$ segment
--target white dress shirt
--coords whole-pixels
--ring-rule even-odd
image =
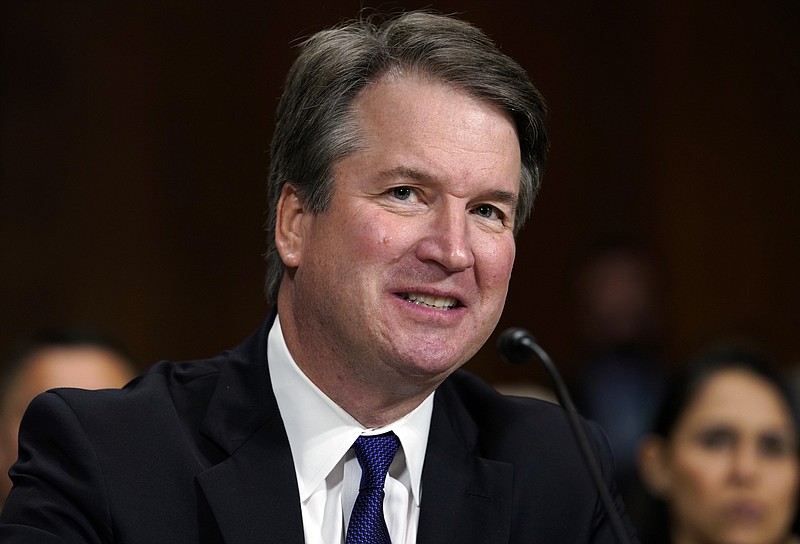
[[[298,483],[306,544],[343,544],[348,520],[358,493],[361,471],[352,446],[358,436],[394,432],[401,443],[386,479],[384,509],[392,544],[415,544],[417,532],[421,494],[421,477],[433,406],[433,394],[412,412],[390,425],[375,429],[365,428],[315,386],[294,362],[283,337],[277,315],[268,337],[268,365],[273,388],[289,440]]]

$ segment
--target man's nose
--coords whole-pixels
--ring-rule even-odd
[[[418,245],[418,258],[423,261],[434,261],[447,271],[455,272],[464,270],[474,266],[474,259],[468,214],[465,209],[451,204],[444,204],[439,208],[432,211],[431,221],[424,227],[428,230],[422,237]]]

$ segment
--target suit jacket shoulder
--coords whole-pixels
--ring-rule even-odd
[[[420,543],[475,542],[616,542],[606,514],[571,429],[565,411],[559,406],[542,400],[503,396],[468,372],[459,371],[446,380],[436,393],[433,417],[423,477],[423,497],[420,524]],[[631,542],[636,542],[633,529],[628,521],[613,481],[613,460],[606,438],[595,424],[586,424],[607,482],[617,500],[617,508],[625,521]],[[458,513],[442,519],[441,504],[451,504]]]
[[[206,360],[176,363],[162,362],[121,390],[93,391],[58,389],[38,396],[27,410],[20,433],[20,458],[11,471],[14,487],[0,518],[0,542],[117,543],[166,542],[174,543],[263,542],[266,534],[276,542],[299,543],[303,540],[297,488],[288,441],[270,386],[266,358],[266,335],[272,320],[268,319],[259,330],[239,347]]]

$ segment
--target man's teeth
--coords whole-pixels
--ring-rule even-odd
[[[437,297],[419,294],[404,294],[405,299],[416,304],[443,310],[448,310],[453,308],[457,303],[457,299],[450,297]]]

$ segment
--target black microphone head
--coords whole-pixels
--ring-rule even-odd
[[[498,338],[497,347],[502,358],[507,362],[517,364],[527,362],[534,352],[531,345],[536,344],[536,340],[531,333],[524,329],[519,327],[513,327],[504,331]]]

